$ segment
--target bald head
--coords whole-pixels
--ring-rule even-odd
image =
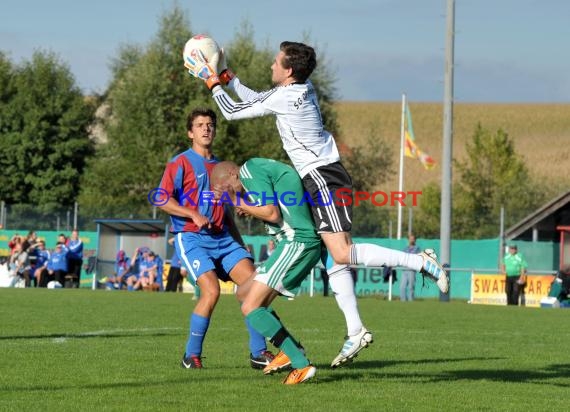
[[[224,161],[217,164],[213,169],[210,176],[210,182],[212,186],[221,186],[229,184],[235,187],[235,181],[239,182],[239,166],[235,163],[231,161]]]

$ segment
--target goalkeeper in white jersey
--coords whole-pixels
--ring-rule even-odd
[[[271,67],[274,87],[268,91],[258,92],[248,88],[228,69],[222,52],[217,53],[209,62],[203,57],[195,61],[185,61],[185,65],[191,74],[204,80],[221,112],[227,120],[237,120],[274,114],[283,146],[300,176],[305,189],[314,200],[312,214],[318,231],[334,262],[333,266],[327,270],[336,300],[346,319],[348,335],[339,354],[330,364],[334,368],[349,362],[372,341],[372,334],[364,327],[359,314],[349,265],[405,267],[419,272],[433,280],[444,294],[448,291],[448,277],[431,249],[418,254],[411,254],[371,244],[359,243],[354,245],[351,238],[352,202],[347,202],[345,196],[337,197],[339,188],[352,193],[352,180],[341,163],[336,144],[332,135],[324,129],[315,89],[308,78],[316,67],[316,55],[313,48],[302,43],[284,41]],[[221,86],[226,85],[237,94],[242,102],[235,102]]]

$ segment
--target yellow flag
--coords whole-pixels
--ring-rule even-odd
[[[406,102],[406,118],[404,132],[405,136],[405,140],[404,153],[406,157],[414,158],[419,160],[427,171],[434,167],[436,163],[434,159],[426,153],[420,150],[415,142],[413,128],[412,124],[411,113]]]

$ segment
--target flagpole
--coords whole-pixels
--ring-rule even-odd
[[[403,183],[404,161],[404,156],[405,134],[405,119],[406,99],[406,95],[402,93],[402,103],[401,126],[401,138],[400,153],[399,176],[399,184],[398,189],[401,194],[403,191]],[[402,223],[402,205],[400,201],[398,204],[397,235],[397,239],[401,239],[402,235],[401,231]]]

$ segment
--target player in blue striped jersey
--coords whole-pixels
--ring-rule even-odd
[[[201,358],[204,339],[210,324],[210,319],[220,295],[219,279],[226,281],[231,280],[238,285],[238,299],[248,291],[242,285],[252,277],[255,271],[250,254],[245,249],[231,216],[225,213],[224,206],[211,201],[201,201],[200,196],[211,191],[210,186],[210,173],[219,160],[213,155],[212,147],[216,132],[216,114],[210,109],[195,109],[187,118],[187,132],[192,144],[191,148],[171,159],[166,166],[160,185],[166,201],[159,207],[171,216],[171,230],[174,234],[176,252],[188,274],[188,279],[200,288],[201,294],[191,315],[189,333],[185,351],[181,364],[185,368],[202,368]],[[250,363],[253,368],[262,368],[273,359],[273,355],[267,351],[265,338],[247,324],[250,335]]]

